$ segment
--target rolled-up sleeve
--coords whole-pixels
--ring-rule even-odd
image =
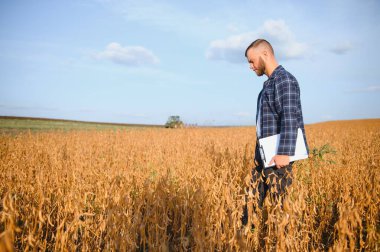
[[[277,155],[286,155],[290,156],[294,155],[295,151],[297,136],[297,130],[298,126],[297,121],[297,105],[299,101],[299,90],[297,81],[289,78],[285,78],[275,85],[275,100],[276,106],[279,112],[281,126],[280,133],[280,140]]]

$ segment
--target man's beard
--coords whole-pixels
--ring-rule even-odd
[[[261,76],[265,74],[265,65],[263,60],[261,56],[259,58],[259,66],[257,70],[256,71],[257,76]]]

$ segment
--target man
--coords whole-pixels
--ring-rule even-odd
[[[259,200],[258,205],[261,209],[268,190],[272,198],[277,201],[284,195],[286,189],[292,182],[292,164],[288,157],[294,155],[298,128],[302,129],[305,141],[306,140],[300,98],[300,91],[298,83],[295,77],[285,70],[282,66],[278,64],[272,47],[270,43],[263,39],[258,39],[251,43],[246,50],[245,55],[249,63],[251,69],[259,76],[265,75],[269,78],[264,82],[262,91],[259,94],[257,102],[256,127],[257,135],[257,139],[280,134],[280,140],[277,154],[271,159],[270,163],[276,166],[264,169],[263,161],[261,159],[258,144],[256,144],[255,159],[256,166],[252,171],[253,193],[259,192]],[[247,209],[245,208],[243,219],[247,217]]]

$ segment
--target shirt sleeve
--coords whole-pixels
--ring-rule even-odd
[[[297,106],[299,98],[299,90],[297,81],[295,79],[291,79],[287,77],[282,79],[275,87],[275,101],[276,107],[279,112],[280,120],[280,140],[277,155],[286,155],[290,156],[294,155],[296,146],[297,134]]]

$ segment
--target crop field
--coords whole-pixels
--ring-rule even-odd
[[[132,129],[152,127],[164,127],[160,125],[150,125],[128,124],[104,123],[89,122],[68,120],[52,119],[38,118],[18,117],[4,116],[0,116],[0,133],[17,133],[21,131],[30,131],[34,132],[43,131],[61,130],[65,131],[76,130],[103,130],[107,129],[109,130]]]
[[[85,130],[22,131],[10,134],[6,132],[0,134],[0,251],[177,251],[380,251],[380,119],[369,120],[341,121],[306,125],[306,132],[310,149],[310,158],[296,163],[293,168],[293,182],[282,205],[267,198],[262,209],[256,208],[256,197],[247,188],[251,187],[250,173],[254,165],[255,127],[166,129],[162,128]],[[243,226],[241,220],[244,205],[247,200],[249,215],[248,224]]]

